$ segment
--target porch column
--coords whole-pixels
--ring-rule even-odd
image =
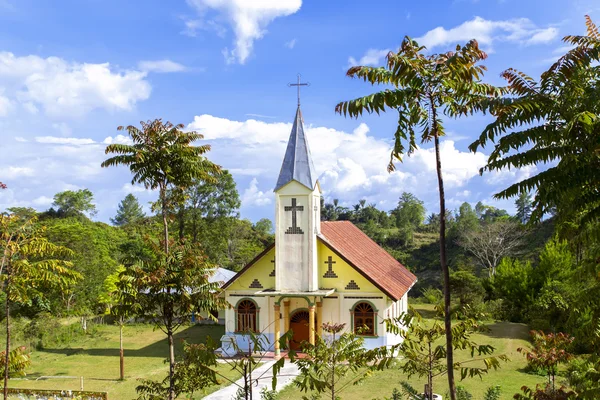
[[[322,326],[323,322],[322,317],[322,301],[320,301],[316,303],[317,311],[317,334],[320,338],[322,335]]]
[[[288,332],[290,328],[290,301],[288,300],[283,302],[284,306],[283,310],[284,328],[284,333]],[[287,343],[288,347],[289,349],[289,343]]]
[[[275,336],[274,341],[275,339],[274,347],[275,345],[275,356],[277,359],[280,355],[280,345],[279,340],[281,335],[280,334],[280,305],[276,304],[274,306],[274,314]]]
[[[316,344],[315,343],[315,305],[309,305],[309,343],[312,345]]]

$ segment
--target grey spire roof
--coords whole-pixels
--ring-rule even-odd
[[[275,189],[275,192],[291,181],[294,180],[305,186],[311,190],[313,190],[316,184],[317,178],[311,156],[306,136],[304,130],[302,115],[299,105],[298,107],[282,165]]]

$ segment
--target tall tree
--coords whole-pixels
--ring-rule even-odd
[[[496,194],[495,198],[509,198],[522,193],[535,192],[532,206],[531,221],[538,221],[557,206],[560,219],[572,222],[581,222],[581,229],[600,218],[600,193],[597,189],[600,185],[600,161],[598,154],[600,147],[600,92],[597,87],[600,76],[600,33],[597,26],[586,16],[587,35],[565,37],[562,41],[573,47],[536,80],[512,68],[504,71],[502,75],[508,82],[508,95],[492,103],[492,111],[496,119],[484,129],[478,140],[469,146],[472,151],[494,142],[487,165],[482,168],[481,172],[524,167],[540,164],[556,163],[550,167],[512,185]]]
[[[64,247],[55,245],[47,240],[44,236],[44,228],[37,225],[35,218],[25,219],[12,215],[0,215],[0,251],[2,255],[0,266],[0,279],[5,297],[6,344],[4,366],[9,365],[11,333],[10,326],[10,312],[11,304],[24,304],[28,302],[34,297],[43,297],[45,288],[52,286],[64,287],[81,278],[81,275],[71,269],[72,263],[64,259],[72,256],[72,251]],[[4,368],[4,399],[8,399],[8,388],[9,368]]]
[[[188,321],[192,313],[208,312],[215,309],[222,309],[229,306],[225,299],[220,296],[220,286],[223,282],[210,282],[210,278],[214,272],[214,266],[208,263],[205,256],[198,247],[191,244],[177,243],[167,252],[162,244],[149,240],[147,245],[151,248],[154,258],[149,260],[136,260],[121,276],[120,280],[132,285],[133,290],[128,290],[126,286],[121,286],[121,304],[135,304],[135,309],[138,316],[152,323],[167,335],[169,348],[169,398],[173,399],[175,395],[175,382],[174,378],[175,368],[174,335],[179,328]]]
[[[170,213],[174,206],[169,195],[169,189],[184,190],[192,185],[195,179],[200,179],[206,181],[213,181],[212,175],[220,173],[220,167],[212,163],[204,156],[210,149],[209,145],[192,146],[193,142],[203,139],[203,135],[196,132],[183,132],[184,124],[175,125],[170,122],[163,122],[160,118],[152,121],[141,122],[141,129],[132,125],[125,127],[120,125],[117,130],[126,130],[134,144],[111,144],[106,147],[105,154],[117,154],[102,162],[102,167],[125,165],[129,167],[133,175],[131,184],[142,184],[148,189],[159,190],[158,206],[162,218],[163,228],[163,244],[165,252],[168,252],[169,240],[168,222]]]
[[[351,77],[357,77],[373,84],[381,84],[386,86],[386,90],[353,100],[339,103],[336,107],[336,112],[356,118],[364,112],[379,113],[389,109],[398,112],[398,125],[394,136],[395,140],[388,168],[389,172],[395,169],[394,160],[402,161],[404,153],[412,154],[417,148],[416,128],[421,132],[421,143],[434,142],[440,209],[440,262],[444,280],[445,323],[449,392],[452,400],[456,400],[456,392],[453,365],[452,336],[450,306],[449,272],[446,251],[446,211],[440,147],[440,139],[445,133],[441,115],[456,116],[465,115],[482,110],[488,98],[500,94],[498,89],[480,81],[486,67],[478,64],[488,56],[479,49],[477,41],[473,40],[462,46],[458,45],[454,51],[440,54],[426,54],[426,48],[406,36],[397,53],[391,52],[386,56],[386,67],[355,66],[349,69],[347,75]]]
[[[148,189],[159,189],[159,198],[157,206],[160,211],[163,227],[162,243],[164,258],[168,260],[169,248],[169,234],[168,223],[170,214],[175,206],[179,205],[183,196],[170,196],[169,192],[183,192],[198,179],[208,182],[213,181],[213,176],[220,173],[220,167],[211,162],[204,156],[210,149],[209,145],[192,146],[194,142],[203,139],[203,135],[196,132],[183,132],[184,124],[175,125],[170,122],[164,123],[160,118],[152,121],[141,122],[141,129],[131,125],[126,127],[120,125],[117,130],[126,130],[133,141],[133,145],[121,144],[111,144],[106,147],[105,154],[117,154],[104,161],[100,166],[105,167],[124,165],[129,167],[133,175],[132,184],[142,184]],[[172,341],[172,330],[167,330],[170,342],[169,362],[170,366],[170,381],[169,400],[174,400],[174,382],[173,378],[175,359]],[[177,204],[173,204],[173,198],[177,199]],[[168,287],[167,294],[172,290]]]
[[[525,224],[528,222],[531,215],[532,202],[531,195],[527,192],[521,192],[518,196],[515,202],[517,212],[515,216],[520,223]]]
[[[423,202],[411,193],[403,192],[400,197],[396,208],[392,210],[392,214],[396,219],[396,227],[401,228],[409,227],[413,230],[419,228],[423,223],[425,216],[426,210]]]
[[[111,218],[111,222],[117,226],[124,226],[129,224],[134,223],[144,218],[145,216],[141,206],[138,201],[138,200],[134,195],[130,193],[122,200],[118,206],[117,213],[114,218]]]
[[[496,269],[503,257],[515,256],[518,249],[523,243],[524,232],[517,222],[511,221],[499,221],[497,222],[483,224],[479,229],[463,232],[460,239],[460,245],[473,254],[483,267],[487,269],[490,277],[495,275]]]
[[[81,216],[87,213],[90,217],[96,215],[97,211],[95,206],[93,203],[93,193],[88,189],[80,189],[82,190],[73,191],[69,190],[58,193],[54,195],[53,207],[57,207],[58,215],[66,217]]]

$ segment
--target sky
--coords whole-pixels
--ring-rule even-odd
[[[412,192],[423,200],[429,212],[437,211],[437,193],[434,156],[430,143],[424,145],[389,174],[386,169],[396,124],[393,113],[350,119],[334,114],[335,104],[381,89],[345,76],[345,71],[352,65],[381,65],[388,50],[396,50],[405,35],[418,39],[431,53],[447,51],[475,37],[488,54],[486,82],[501,85],[500,73],[511,66],[536,77],[567,50],[561,40],[567,34],[584,34],[584,14],[600,21],[599,0],[436,0],[425,2],[394,0],[363,1],[333,0],[0,0],[0,178],[9,188],[0,192],[0,211],[16,206],[48,210],[56,192],[87,188],[93,191],[98,212],[94,219],[106,222],[115,215],[118,203],[130,192],[137,196],[146,209],[157,194],[133,184],[127,167],[101,168],[106,144],[129,142],[117,127],[157,118],[184,125],[205,135],[201,143],[213,146],[208,158],[233,173],[242,202],[241,216],[253,220],[274,217],[274,189],[296,108],[296,90],[286,85],[296,81],[298,72],[310,86],[302,89],[302,108],[311,152],[326,201],[336,198],[347,207],[363,199],[386,211],[394,208],[402,191]],[[491,149],[470,153],[467,148],[491,119],[478,115],[465,119],[446,121],[448,133],[441,146],[448,209],[455,209],[466,200],[473,205],[479,201],[514,211],[513,200],[495,201],[492,194],[544,166],[479,175]]]

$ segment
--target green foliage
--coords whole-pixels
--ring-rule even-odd
[[[412,310],[410,314],[405,314],[400,317],[392,319],[386,319],[384,323],[388,331],[403,336],[403,341],[398,347],[403,357],[403,362],[400,368],[409,378],[413,375],[427,378],[427,386],[430,391],[427,395],[431,397],[434,391],[433,384],[434,377],[446,374],[448,370],[445,362],[448,348],[439,340],[445,336],[445,328],[437,319],[431,324],[425,324],[419,314]],[[500,361],[509,361],[505,355],[493,356],[494,347],[490,345],[479,345],[470,338],[474,333],[483,331],[487,329],[473,318],[466,318],[454,324],[452,338],[453,349],[461,349],[470,351],[471,359],[453,363],[453,368],[460,372],[461,380],[470,377],[481,377],[485,374],[500,367]],[[483,358],[484,367],[475,367],[468,364],[475,356]],[[406,330],[401,327],[408,326]]]
[[[97,212],[96,208],[93,202],[93,193],[88,189],[80,189],[82,190],[73,191],[69,190],[55,194],[54,199],[53,206],[58,208],[57,213],[59,217],[79,217],[87,214],[93,217]]]
[[[429,287],[424,289],[421,292],[423,297],[426,301],[427,303],[437,305],[442,301],[443,294],[441,290],[436,288]]]
[[[110,219],[112,223],[117,226],[125,226],[130,224],[135,223],[143,219],[145,215],[140,204],[137,199],[134,195],[130,193],[124,198],[118,206],[117,213],[115,217]]]
[[[541,220],[544,214],[551,213],[557,207],[559,216],[562,220],[586,223],[597,220],[600,210],[600,198],[596,189],[599,184],[597,171],[598,163],[597,151],[600,134],[599,106],[597,84],[600,72],[598,64],[600,57],[600,36],[597,28],[586,15],[587,34],[583,36],[566,36],[562,41],[574,47],[556,61],[537,81],[521,72],[510,68],[501,74],[508,82],[506,97],[490,102],[496,120],[486,127],[480,137],[470,147],[473,151],[490,143],[495,143],[487,164],[481,171],[496,171],[508,168],[520,168],[541,163],[554,165],[501,191],[495,198],[507,198],[523,193],[535,192],[531,217],[532,222]]]
[[[364,338],[357,335],[352,332],[343,332],[345,324],[335,324],[325,323],[323,326],[324,336],[315,335],[315,344],[303,343],[302,350],[305,356],[294,360],[299,370],[299,374],[294,383],[304,392],[316,392],[320,395],[325,394],[332,399],[338,399],[343,391],[371,376],[374,371],[389,367],[393,359],[393,352],[383,347],[368,351],[364,347]],[[308,400],[308,396],[303,398]]]
[[[423,202],[411,193],[403,192],[399,199],[397,207],[391,211],[392,216],[394,216],[396,227],[401,228],[408,228],[413,231],[419,228],[423,223],[425,216],[425,208]]]
[[[463,313],[473,308],[482,302],[484,293],[484,289],[480,279],[470,272],[462,270],[451,273],[450,278],[450,287],[455,298],[458,298],[459,306]]]
[[[531,331],[531,335],[533,340],[533,347],[530,349],[519,348],[518,351],[526,356],[528,365],[531,369],[541,369],[545,370],[548,378],[548,383],[553,391],[555,390],[555,380],[558,370],[558,366],[567,362],[573,358],[572,354],[567,351],[574,338],[563,333],[551,334],[546,334],[541,331]]]
[[[533,268],[529,262],[524,263],[518,260],[512,260],[506,257],[500,263],[496,270],[496,274],[490,279],[490,284],[495,297],[503,299],[502,306],[502,314],[495,317],[497,317],[515,322],[523,322],[527,315],[536,295],[536,288],[534,285],[534,272]]]
[[[12,377],[18,376],[22,376],[26,375],[25,371],[31,364],[31,360],[30,355],[27,350],[24,346],[20,346],[10,351],[9,358],[8,356],[9,364],[9,375]],[[5,373],[6,357],[6,352],[0,352],[0,372],[3,377]]]

